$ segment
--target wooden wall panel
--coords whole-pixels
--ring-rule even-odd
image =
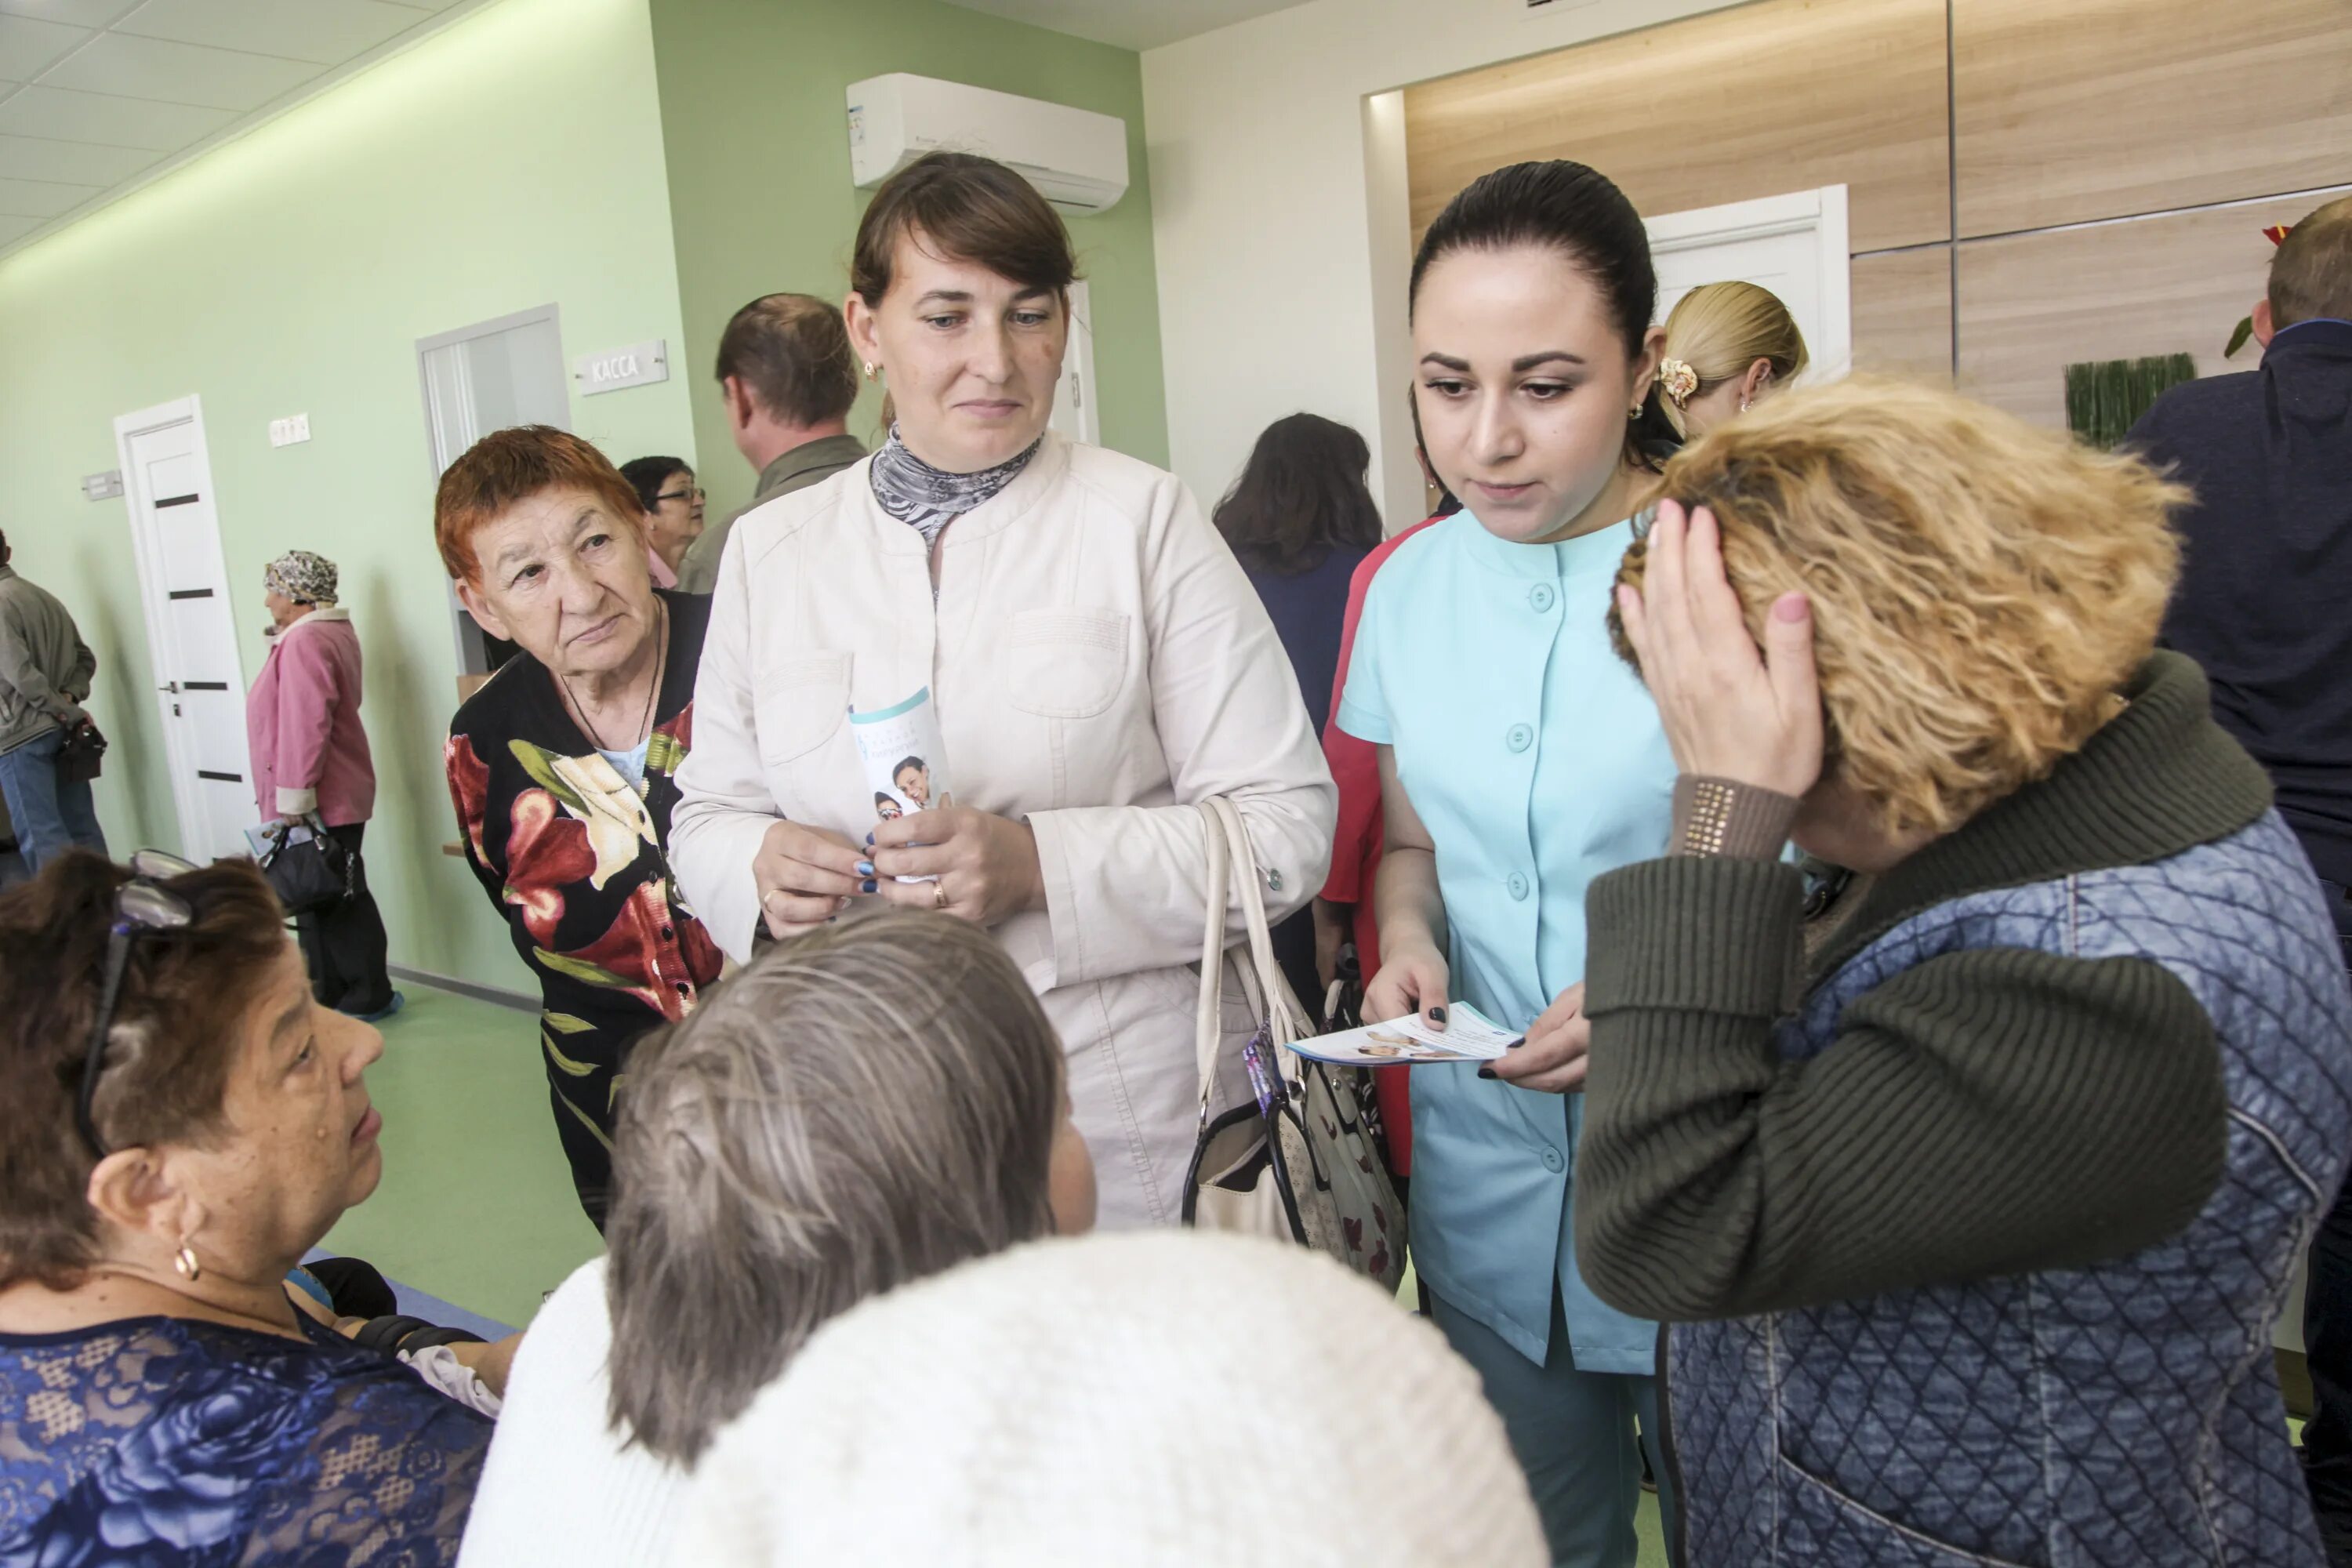
[[[2259,231],[2265,225],[2294,222],[2326,198],[2302,197],[2126,222],[1968,242],[1958,247],[1960,389],[2045,426],[2063,426],[2063,366],[2070,363],[2190,353],[2201,375],[2254,367],[2260,351],[2252,343],[2231,362],[2221,358],[2231,331],[2264,290],[2272,247]]]
[[[1948,247],[1854,258],[1851,264],[1850,281],[1853,367],[1860,370],[1949,386],[1952,377],[1951,256]]]
[[[1842,183],[1850,185],[1851,247],[1860,252],[1949,237],[1946,19],[1944,0],[1763,0],[1759,2],[1409,88],[1404,98],[1412,223],[1416,237],[1460,188],[1485,172],[1526,159],[1572,157],[1609,174],[1644,214],[1660,214]]]
[[[2352,5],[2344,0],[1953,0],[1953,67],[1960,234],[1983,236],[2317,187],[2344,180],[2352,149]]]

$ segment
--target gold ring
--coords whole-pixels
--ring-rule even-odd
[[[934,879],[933,886],[934,910],[945,911],[948,900],[942,881]]]

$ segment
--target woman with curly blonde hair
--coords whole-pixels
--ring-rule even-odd
[[[2298,1255],[2352,1148],[2352,1005],[2315,881],[2253,761],[2213,722],[2198,668],[2154,645],[2177,560],[2166,514],[2183,496],[2133,459],[2098,455],[1945,393],[1853,382],[1780,398],[1686,448],[1666,466],[1656,524],[1622,569],[1615,613],[1659,709],[1679,772],[1672,853],[1599,878],[1590,893],[1589,1085],[1575,1215],[1579,1258],[1602,1300],[1667,1322],[1671,1423],[1685,1488],[1686,1565],[1918,1562],[2321,1563],[2267,1346]],[[1786,838],[1875,879],[1818,952],[1801,959],[1801,880],[1780,855]]]

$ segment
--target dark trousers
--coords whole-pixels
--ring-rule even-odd
[[[2352,1183],[2348,1183],[2316,1232],[2309,1255],[2304,1329],[2306,1360],[2314,1394],[2315,1415],[2304,1431],[2305,1476],[2321,1534],[2333,1568],[2352,1568]],[[2348,970],[2352,968],[2352,889],[2322,880],[2343,943]]]
[[[557,1069],[549,1066],[551,1106],[561,1144],[570,1167],[578,1198],[587,1217],[601,1234],[606,1224],[613,1185],[612,1152],[608,1133],[566,1093],[565,1086],[555,1081]],[[604,1069],[579,1081],[583,1098],[596,1097],[610,1104],[613,1073]]]
[[[1325,995],[1317,972],[1312,910],[1304,908],[1270,929],[1271,944],[1277,963],[1297,998],[1307,1009],[1308,1023],[1319,1026],[1323,1020]]]
[[[315,998],[322,1005],[353,1016],[376,1012],[390,1005],[392,989],[387,972],[388,939],[376,905],[369,890],[361,847],[365,824],[330,826],[329,834],[351,854],[356,866],[354,897],[325,914],[298,916],[297,931]]]

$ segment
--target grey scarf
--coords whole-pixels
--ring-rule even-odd
[[[993,498],[1017,477],[1038,450],[1042,438],[1008,461],[980,472],[965,474],[944,472],[920,460],[902,442],[895,423],[885,444],[874,454],[869,471],[871,486],[879,505],[892,517],[916,529],[930,545],[949,522]]]

